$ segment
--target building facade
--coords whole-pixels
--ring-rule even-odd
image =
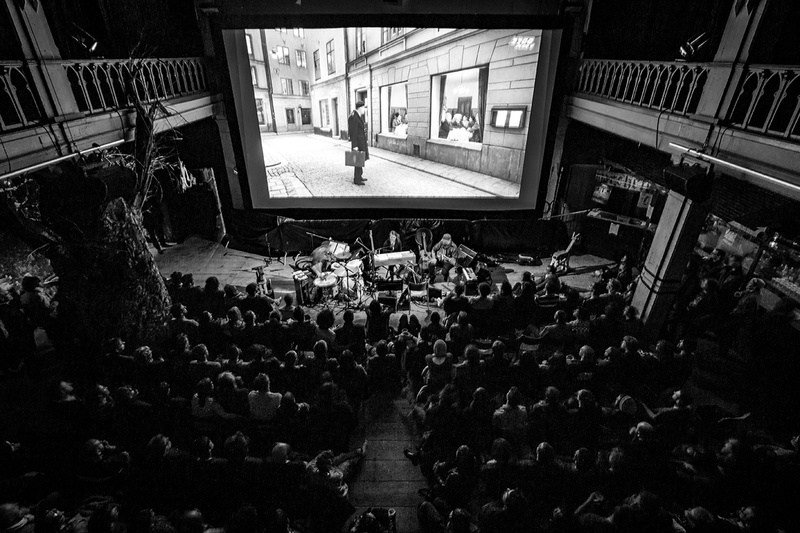
[[[368,87],[369,101],[373,111],[370,117],[371,143],[381,148],[427,159],[516,182],[520,181],[535,81],[541,30],[520,31],[508,30],[476,30],[436,28],[351,28],[354,38],[351,48],[355,55],[348,74],[351,87]]]
[[[310,54],[309,72],[312,76],[311,87],[311,96],[313,127],[316,133],[337,138],[347,138],[347,118],[350,112],[351,103],[348,97],[346,74],[346,28],[318,28],[306,30],[306,44]]]
[[[286,132],[313,131],[310,89],[309,61],[304,28],[271,28],[269,29],[247,29],[245,33],[259,125],[262,132]]]

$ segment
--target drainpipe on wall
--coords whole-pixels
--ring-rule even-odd
[[[266,37],[266,32],[264,29],[260,29],[262,52],[264,57],[266,72],[268,96],[270,107],[272,126],[274,128],[274,132],[277,136],[277,125],[275,115],[275,109],[273,99],[273,88],[271,67],[269,61],[269,52]]]
[[[345,101],[346,107],[346,118],[352,112],[349,75],[349,51],[347,35],[347,28],[343,28],[344,47],[345,59],[345,85],[346,97]],[[348,129],[348,138],[350,138],[351,133]]]
[[[371,64],[368,65],[369,79],[369,83],[368,98],[371,105],[372,101],[372,89],[373,81],[372,72],[372,68]],[[368,126],[368,138],[371,146],[375,146],[371,134],[372,130],[371,125],[374,115],[372,111],[370,105],[370,120]]]

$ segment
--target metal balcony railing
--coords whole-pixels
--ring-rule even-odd
[[[0,131],[7,131],[27,127],[40,121],[42,114],[35,89],[27,66],[22,61],[0,61]]]
[[[207,90],[208,85],[204,60],[200,58],[172,58],[167,59],[113,60],[62,61],[79,108],[82,112],[93,113],[131,107],[133,102],[125,90],[125,82],[128,77],[133,76],[137,93],[142,103],[191,95]]]
[[[133,102],[125,90],[125,80],[133,76],[135,89],[142,102],[146,103],[196,94],[208,90],[208,82],[205,64],[203,58],[174,58],[166,59],[116,60],[44,61],[45,68],[51,68],[61,66],[65,71],[79,110],[89,114],[133,107]],[[0,132],[28,127],[41,122],[44,116],[36,87],[32,80],[29,67],[22,61],[1,61],[0,66]]]
[[[734,127],[763,134],[795,140],[800,140],[800,67],[768,65],[750,65],[744,73],[728,117],[728,123]]]
[[[708,77],[708,64],[677,62],[648,62],[587,59],[580,63],[576,92],[583,93],[643,107],[684,115],[694,113],[697,108],[703,89]]]

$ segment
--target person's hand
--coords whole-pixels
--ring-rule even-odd
[[[604,496],[599,491],[595,491],[590,494],[589,499],[592,503],[600,503],[604,501]]]
[[[359,151],[359,148],[358,147],[354,147],[353,150],[354,151]]]

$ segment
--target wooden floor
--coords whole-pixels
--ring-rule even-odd
[[[182,243],[166,249],[163,254],[153,253],[162,276],[168,277],[172,272],[192,273],[196,284],[202,287],[207,277],[216,276],[222,285],[230,284],[243,289],[248,284],[256,281],[254,268],[265,265],[265,257],[230,249],[218,243],[192,236]],[[568,275],[564,275],[561,279],[572,287],[587,292],[597,278],[593,271],[611,262],[589,254],[571,257],[571,266],[574,270]],[[292,277],[294,256],[273,258],[270,265],[265,267],[265,274],[270,278],[277,297],[296,291]],[[521,280],[524,272],[529,270],[536,278],[544,274],[547,263],[546,257],[542,266],[522,266],[511,263],[502,263],[492,271],[493,281],[498,285],[507,278],[513,284]],[[428,309],[438,310],[434,302],[428,307],[422,302],[414,302],[409,312],[417,315],[422,322],[426,318]],[[331,306],[339,322],[345,308],[343,304]],[[363,323],[365,316],[364,312],[355,310],[356,323]],[[312,317],[324,307],[319,304],[309,310]],[[395,313],[392,318],[392,325],[396,325],[400,315]],[[363,298],[364,308],[371,301],[370,296]],[[441,289],[445,284],[436,283]]]

